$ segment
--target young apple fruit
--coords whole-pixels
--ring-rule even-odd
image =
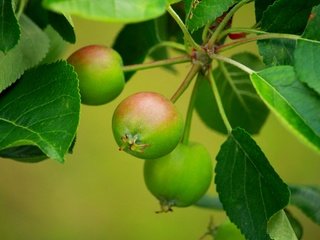
[[[109,102],[118,96],[122,91],[125,85],[125,80],[124,73],[122,69],[122,58],[116,51],[111,48],[100,45],[89,45],[74,52],[67,60],[74,67],[79,79],[79,84],[81,99],[81,103],[89,105],[101,105]]]

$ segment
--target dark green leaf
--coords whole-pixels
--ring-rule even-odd
[[[39,28],[26,16],[22,15],[20,18],[21,32],[21,38],[19,42],[14,49],[10,50],[8,53],[4,54],[0,52],[0,80],[0,92],[9,86],[19,78],[25,70],[30,68],[38,64],[45,56],[48,51],[49,47],[49,40],[46,34]]]
[[[160,42],[160,39],[157,33],[157,24],[155,20],[151,20],[139,23],[129,24],[125,25],[118,35],[113,46],[113,47],[122,57],[124,65],[129,65],[141,63],[144,61],[150,48]],[[127,82],[134,73],[135,72],[130,72],[125,75]]]
[[[269,6],[263,15],[261,22],[261,26],[262,30],[270,32],[278,32],[285,33],[300,34],[303,32],[308,20],[312,7],[320,3],[320,0],[310,0],[306,1],[296,0],[277,0],[273,5]]]
[[[294,61],[294,53],[296,45],[296,41],[292,40],[282,39],[274,39],[270,40],[262,40],[258,41],[259,52],[262,57],[263,57],[263,61],[267,66],[288,65],[293,65]]]
[[[214,77],[221,96],[224,108],[232,127],[242,127],[252,134],[258,133],[265,121],[268,114],[268,110],[257,94],[250,80],[249,75],[238,68],[228,64],[220,63],[218,68],[216,68],[213,72]],[[196,109],[200,117],[208,127],[219,132],[227,134],[226,128],[219,113],[217,105],[209,82],[205,79],[200,81],[199,90],[196,100]],[[263,65],[258,57],[250,53],[242,53],[232,56],[233,59],[246,65],[255,70],[261,70]]]
[[[311,146],[320,151],[320,117],[319,113],[320,105],[320,96],[299,81],[298,81],[292,66],[277,66],[260,71],[262,72],[254,73],[251,76],[252,81],[257,91],[262,98],[283,122],[295,133]]]
[[[48,155],[47,157],[37,146],[29,145],[25,145],[27,146],[23,146],[13,147],[7,148],[0,151],[0,157],[15,160],[20,162],[29,163],[34,163],[42,161],[48,159]],[[76,139],[74,139],[68,151],[68,153],[72,154]]]
[[[73,26],[72,25],[65,16],[61,14],[57,14],[52,12],[49,12],[48,15],[50,25],[61,35],[64,40],[70,43],[74,43],[76,42],[76,38]]]
[[[48,19],[48,10],[42,7],[42,0],[29,0],[26,6],[24,11],[27,16],[42,29],[44,29],[49,24]]]
[[[298,240],[298,239],[284,210],[280,210],[280,211],[273,215],[269,220],[267,230],[270,237],[274,240]]]
[[[306,186],[290,186],[291,194],[291,198],[290,203],[296,206],[306,214],[313,221],[318,224],[320,224],[320,188],[318,187]]]
[[[307,84],[311,88],[315,90],[316,92],[320,93],[320,80],[319,82],[320,70],[319,66],[320,62],[320,42],[312,41],[298,40],[297,48],[295,52],[295,62],[294,66],[297,76],[299,80]]]
[[[0,1],[0,51],[6,52],[13,48],[18,42],[20,38],[20,31],[19,24],[15,16],[12,4],[12,0],[4,0]]]
[[[318,6],[313,8],[312,12],[309,18],[308,24],[303,34],[303,38],[307,38],[306,39],[299,39],[297,45],[294,57],[295,57],[295,62],[294,66],[299,80],[305,83],[310,87],[319,93],[320,93],[320,83],[319,78],[320,74],[320,70],[319,66],[320,62],[320,33],[319,29],[320,21],[320,6]],[[307,39],[315,40],[311,41],[306,40]]]
[[[30,145],[31,146],[25,146],[13,147],[5,149],[0,151],[0,156],[3,158],[7,158],[22,162],[34,163],[42,161],[48,158],[38,147]]]
[[[267,224],[271,216],[285,207],[288,203],[290,194],[287,186],[276,173],[259,147],[255,142],[244,130],[238,128],[233,130],[226,142],[222,145],[217,157],[217,164],[215,170],[216,174],[215,178],[216,188],[224,208],[231,221],[237,225],[248,240],[262,240],[270,239],[267,234]]]
[[[303,38],[320,41],[320,33],[319,29],[320,23],[320,5],[317,6],[313,8],[311,13],[309,16],[307,25],[302,36]]]
[[[74,30],[73,25],[64,14],[59,14],[49,11],[42,6],[42,0],[30,0],[26,8],[26,13],[37,25],[43,29],[47,27],[49,23],[56,31],[57,31],[64,40],[69,42],[71,43],[75,43],[76,39],[75,33]]]
[[[60,62],[52,64],[41,66],[26,72],[16,84],[2,92],[0,100],[0,150],[15,147],[31,145],[37,147],[50,158],[63,162],[64,157],[72,143],[76,132],[79,120],[80,102],[80,97],[78,89],[78,81],[72,67],[64,62]]]
[[[284,209],[285,212],[288,219],[289,220],[292,227],[295,233],[295,234],[299,240],[302,239],[303,233],[303,227],[297,218],[295,218],[291,212],[288,209]]]
[[[225,1],[217,0],[204,0],[200,1],[196,0],[185,0],[186,10],[187,14],[186,19],[186,24],[189,30],[192,32],[204,26],[208,23],[212,22],[221,15],[228,10],[231,6],[235,4],[239,0],[223,0]]]
[[[89,0],[76,1],[70,0],[44,0],[43,2],[44,6],[50,9],[59,13],[71,14],[94,20],[114,22],[136,22],[143,21],[155,18],[161,15],[165,12],[167,4],[168,4],[167,0],[155,0],[151,1],[139,0],[112,0],[114,1],[96,0],[95,1]]]
[[[256,22],[258,22],[262,19],[264,11],[271,5],[276,1],[274,0],[255,0],[255,8]]]

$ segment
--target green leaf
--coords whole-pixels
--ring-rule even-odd
[[[295,34],[300,34],[303,32],[308,20],[312,7],[320,3],[320,0],[310,0],[306,1],[296,0],[277,0],[273,5],[269,6],[263,15],[261,22],[261,29],[265,31],[272,32],[290,33]]]
[[[269,6],[273,4],[276,1],[274,0],[255,0],[255,8],[256,22],[258,22],[262,19],[263,15],[263,14]]]
[[[284,210],[289,221],[294,231],[296,236],[299,240],[302,239],[303,233],[303,227],[297,218],[295,218],[291,212],[286,208],[285,210],[284,208]]]
[[[320,62],[320,42],[307,41],[300,39],[302,40],[298,40],[297,48],[294,55],[295,59],[294,66],[298,79],[306,84],[320,94],[320,83],[319,78],[320,70],[319,66]]]
[[[100,0],[94,0],[96,1],[88,0],[77,1],[71,0],[44,0],[43,5],[49,9],[58,12],[58,13],[71,14],[94,20],[113,22],[136,22],[143,21],[155,18],[161,15],[165,12],[167,4],[167,0],[155,0],[151,1],[139,0],[114,0],[110,1]]]
[[[49,40],[45,33],[40,29],[26,16],[22,15],[20,18],[21,32],[21,38],[18,44],[6,54],[0,52],[0,92],[9,86],[14,82],[22,75],[24,71],[38,64],[45,56],[48,51],[49,47]]]
[[[291,194],[291,196],[290,203],[296,206],[301,210],[313,221],[318,224],[320,224],[320,187],[306,186],[290,186]]]
[[[300,1],[302,0],[277,0],[264,11],[263,16],[261,20],[261,29],[265,31],[272,32],[288,33],[297,34],[301,34],[306,26],[309,15],[311,11],[311,7],[320,2],[320,0]],[[297,42],[293,40],[279,39],[268,40],[258,41],[259,52],[263,58],[264,63],[268,66],[287,65],[294,65],[294,54],[296,43]]]
[[[285,207],[288,203],[290,194],[287,186],[276,173],[259,147],[251,137],[242,129],[236,127],[232,132],[226,141],[222,145],[217,157],[217,164],[215,170],[216,174],[215,178],[216,188],[224,208],[231,221],[237,225],[248,240],[262,240],[270,239],[267,234],[267,223],[272,215]]]
[[[7,158],[23,162],[34,163],[42,161],[46,159],[47,159],[47,157],[38,147],[34,146],[21,146],[17,147],[13,147],[5,149],[1,151],[0,152],[0,156],[3,158]]]
[[[64,40],[70,43],[75,43],[76,41],[76,37],[73,26],[68,19],[68,18],[61,14],[57,14],[52,12],[49,12],[48,15],[50,25],[57,31]]]
[[[204,26],[208,23],[212,22],[221,15],[228,10],[231,6],[235,4],[239,0],[223,0],[225,1],[217,0],[204,0],[200,1],[196,0],[185,0],[186,11],[187,15],[186,20],[186,24],[189,30],[192,32]]]
[[[17,83],[10,88],[1,93],[0,104],[0,150],[14,147],[25,146],[36,146],[49,157],[60,162],[64,162],[64,157],[72,143],[79,123],[80,97],[78,89],[78,81],[72,67],[65,62],[58,62],[53,64],[41,66],[27,71]]]
[[[42,29],[46,28],[49,23],[48,22],[48,10],[43,7],[42,4],[42,0],[29,0],[24,10],[25,15],[26,15],[35,23]]]
[[[319,13],[320,15],[320,4],[312,9],[311,13],[309,16],[307,25],[302,36],[303,38],[320,41],[320,31],[319,33],[320,18]]]
[[[320,105],[320,96],[297,80],[293,67],[289,66],[277,66],[260,71],[262,72],[254,73],[251,76],[252,81],[257,91],[262,98],[276,114],[289,128],[291,130],[307,143],[319,151],[320,149],[320,117],[319,113]]]
[[[41,64],[48,63],[46,64],[55,62],[60,59],[61,59],[66,50],[68,46],[68,43],[65,41],[63,39],[59,34],[57,31],[56,31],[49,25],[44,31],[50,41],[50,46],[47,54],[43,60],[42,59]]]
[[[258,133],[265,121],[268,115],[268,109],[257,94],[250,80],[249,75],[238,68],[228,64],[223,63],[219,63],[219,66],[213,71],[213,75],[218,87],[220,95],[222,99],[224,109],[232,127],[242,127],[252,134]],[[227,134],[226,128],[219,113],[218,108],[209,82],[205,79],[199,83],[199,93],[197,96],[195,106],[200,117],[207,126],[212,129],[222,133]],[[244,52],[232,56],[233,59],[246,65],[255,70],[261,70],[264,66],[258,57],[250,53]]]
[[[183,0],[168,0],[168,3],[171,4],[173,4],[181,1]]]
[[[320,71],[319,67],[320,61],[320,35],[319,30],[320,18],[319,13],[320,15],[320,6],[318,6],[313,8],[312,12],[309,18],[308,24],[303,34],[303,38],[307,38],[306,39],[299,39],[297,45],[294,57],[295,59],[294,66],[299,80],[305,83],[310,87],[319,93],[320,93],[320,84],[319,77]],[[311,41],[306,40],[307,39],[315,40]]]
[[[273,215],[269,221],[267,230],[270,237],[274,240],[298,240],[297,236],[296,236],[294,231],[286,214],[284,210],[280,210],[280,211]]]
[[[161,41],[159,37],[157,28],[157,24],[156,20],[149,20],[149,21],[138,23],[129,24],[125,25],[123,29],[119,33],[112,47],[122,56],[123,64],[125,65],[129,65],[141,63],[144,61],[149,51],[149,49]],[[125,74],[127,82],[134,73],[135,72],[130,72]]]
[[[20,38],[20,31],[19,24],[15,16],[12,4],[12,0],[4,0],[0,1],[0,51],[6,52],[13,48],[18,42]]]
[[[263,62],[268,66],[289,65],[293,65],[294,63],[294,53],[296,45],[296,41],[292,40],[284,39],[274,39],[270,40],[259,40],[258,42],[259,52],[260,54],[263,58]]]
[[[14,147],[7,148],[0,151],[0,157],[18,161],[20,162],[29,163],[36,163],[48,159],[48,156],[40,150],[37,146],[27,145],[26,146],[22,146]],[[68,153],[72,154],[73,148],[75,144],[75,139],[74,139],[68,151]]]
[[[40,28],[45,29],[48,25],[49,24],[57,31],[64,40],[69,42],[71,43],[75,43],[76,39],[75,33],[74,31],[73,24],[69,19],[70,17],[64,14],[59,14],[49,11],[42,6],[42,0],[30,0],[27,5],[26,8],[26,13]]]

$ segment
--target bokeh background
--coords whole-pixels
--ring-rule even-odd
[[[68,156],[64,164],[49,160],[34,164],[27,164],[0,158],[0,240],[23,240],[27,239],[42,240],[85,240],[89,239],[136,240],[150,239],[155,240],[188,240],[199,239],[206,231],[211,216],[215,224],[225,221],[227,216],[222,212],[203,209],[195,207],[175,209],[173,213],[163,214],[154,214],[159,208],[157,200],[147,191],[143,179],[143,161],[119,151],[112,136],[111,119],[113,111],[121,99],[135,92],[148,90],[160,92],[168,97],[172,95],[188,70],[188,63],[178,66],[178,73],[174,74],[162,69],[145,70],[136,74],[119,97],[111,103],[103,106],[96,107],[82,106],[77,141],[73,154]],[[320,156],[297,139],[271,114],[259,135],[254,137],[263,150],[273,166],[285,182],[300,184],[320,184],[319,170],[320,166]],[[77,44],[69,47],[64,58],[77,48],[89,44],[99,44],[112,45],[113,39],[121,28],[121,24],[102,23],[74,18],[75,28],[77,35]],[[225,137],[207,129],[195,114],[193,120],[191,139],[200,142],[206,146],[214,159]],[[301,220],[305,230],[304,240],[320,239],[320,227],[313,223],[294,207],[290,207],[294,215]],[[249,26],[254,22],[253,5],[242,8],[233,21],[238,26]],[[190,93],[189,89],[186,94],[177,102],[179,109],[185,114]],[[255,44],[242,46],[242,50],[256,52]],[[211,194],[216,193],[213,183],[210,189]]]

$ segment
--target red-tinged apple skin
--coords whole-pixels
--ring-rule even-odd
[[[162,212],[172,211],[172,207],[186,207],[192,205],[202,197],[207,191],[212,181],[213,169],[212,159],[208,151],[202,144],[196,143],[189,143],[188,145],[180,143],[170,154],[151,161],[145,161],[144,166],[144,177],[145,183],[148,189],[160,202]]]
[[[101,105],[109,102],[116,98],[122,91],[125,85],[125,80],[124,73],[122,69],[123,64],[121,56],[113,49],[102,45],[90,45],[79,49],[72,54],[67,60],[73,67],[79,78],[79,85],[81,97],[81,103],[89,105]]]
[[[172,102],[160,94],[153,92],[139,92],[128,97],[122,101],[114,111],[112,122],[113,135],[120,149],[136,157],[144,159],[154,159],[165,155],[172,151],[178,144],[182,136],[184,125],[182,116]]]

